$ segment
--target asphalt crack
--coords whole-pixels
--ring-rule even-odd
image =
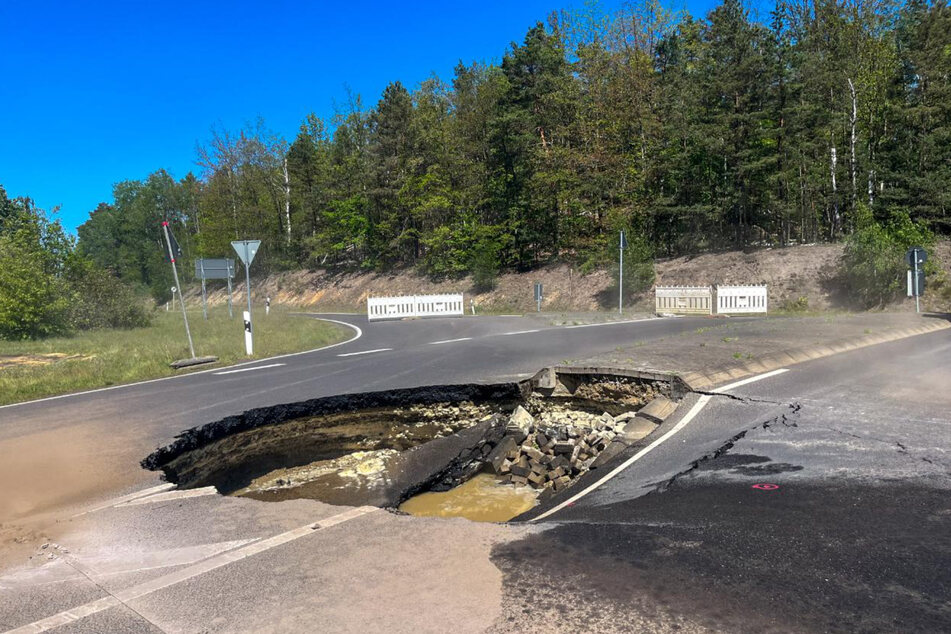
[[[766,404],[780,406],[787,405],[784,402],[747,396],[740,396],[724,392],[698,390],[694,390],[691,392],[701,395],[716,397],[722,397],[745,404]]]
[[[654,492],[661,493],[665,491],[679,479],[699,469],[704,463],[715,460],[730,451],[735,445],[739,441],[752,431],[763,430],[779,425],[786,427],[798,427],[797,421],[801,408],[801,403],[795,402],[787,404],[783,404],[788,410],[773,417],[743,430],[732,436],[712,451],[707,453],[691,463],[687,468],[668,479],[658,483],[655,487]],[[713,393],[712,396],[725,396],[739,400],[744,400],[741,398]]]
[[[909,447],[901,442],[872,436],[865,436],[853,433],[836,428],[827,426],[820,426],[816,428],[832,432],[840,435],[864,441],[870,441],[889,446],[897,447],[896,451],[900,454],[904,455],[913,460],[921,461],[933,466],[944,467],[951,475],[951,470],[944,463],[936,461],[924,456],[918,456],[913,453],[914,449],[909,449]]]

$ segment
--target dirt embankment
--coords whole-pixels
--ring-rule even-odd
[[[257,302],[269,296],[274,304],[305,307],[323,312],[364,310],[367,297],[464,292],[480,311],[523,313],[534,310],[533,286],[536,281],[544,284],[543,311],[590,311],[615,307],[617,299],[610,272],[601,270],[583,276],[576,267],[565,264],[544,266],[528,273],[507,273],[500,276],[495,290],[476,294],[470,277],[453,280],[435,281],[412,270],[385,274],[361,272],[333,273],[324,270],[287,272],[252,281],[252,290]],[[714,253],[658,260],[655,267],[658,285],[765,284],[769,286],[769,301],[772,308],[796,305],[813,309],[848,308],[847,296],[837,276],[844,245],[835,244]],[[946,278],[950,278],[951,242],[942,242],[935,250]],[[219,287],[210,291],[209,302],[218,305],[225,303],[228,293]],[[652,308],[652,294],[644,294],[634,302],[645,311]],[[931,309],[940,310],[948,301],[933,297]],[[244,297],[242,283],[235,286],[235,302]],[[894,308],[901,310],[914,305],[904,301]],[[191,298],[198,300],[197,289],[192,289]]]

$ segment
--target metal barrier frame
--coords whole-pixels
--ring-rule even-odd
[[[464,300],[463,293],[453,294],[389,297],[367,297],[367,308],[368,320],[399,319],[410,317],[464,316]]]
[[[677,314],[700,314],[707,315],[712,314],[714,307],[712,289],[708,286],[657,286],[655,290],[655,309],[658,314],[664,313]]]
[[[766,314],[768,310],[768,304],[767,285],[739,285],[723,286],[717,285],[716,290],[716,314]]]

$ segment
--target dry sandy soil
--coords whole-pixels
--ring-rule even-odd
[[[410,270],[387,274],[360,272],[335,274],[320,270],[287,272],[252,282],[255,298],[271,297],[274,303],[304,307],[323,312],[365,310],[365,298],[416,294],[463,293],[475,303],[477,311],[501,313],[520,313],[534,311],[533,284],[542,281],[545,290],[542,310],[549,312],[598,310],[617,306],[610,273],[603,270],[584,275],[567,263],[543,267],[527,273],[507,273],[500,276],[496,288],[490,292],[474,293],[471,278],[436,281]],[[724,252],[659,260],[655,265],[658,285],[768,284],[771,309],[788,307],[803,297],[811,310],[848,309],[849,305],[841,284],[837,279],[837,265],[842,256],[843,246],[839,244]],[[951,241],[939,244],[934,255],[941,262],[946,280],[951,278]],[[651,311],[652,295],[648,293],[635,299],[634,306],[643,311]],[[948,300],[932,296],[925,306],[932,310],[948,310]],[[226,301],[225,289],[217,288],[209,294],[210,303],[221,304]],[[243,283],[236,287],[235,302],[243,297]],[[890,309],[907,310],[913,303],[903,302]],[[197,289],[189,296],[197,302]]]

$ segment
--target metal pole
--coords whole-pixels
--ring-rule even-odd
[[[913,289],[915,297],[916,303],[916,313],[920,313],[919,285],[918,281],[919,277],[918,255],[916,250],[913,255],[914,263],[914,285]]]
[[[204,320],[208,319],[207,305],[206,292],[206,282],[204,269],[203,264],[203,259],[199,259],[201,277],[202,289],[203,311]]]
[[[231,270],[229,265],[228,277],[227,281],[228,291],[228,302],[229,318],[233,319],[233,312],[232,289],[232,284],[233,270]]]
[[[246,277],[246,284],[247,304],[249,316],[250,316],[252,311],[251,304],[250,276],[249,275],[249,265],[245,261]]]
[[[167,222],[163,223],[163,229],[167,245],[172,268],[175,285],[178,290],[180,303],[181,305],[187,338],[192,359],[196,358],[192,339],[188,323],[181,286],[179,280],[175,263],[174,255],[172,251],[168,229]]]
[[[621,231],[619,246],[619,314],[623,314],[623,249],[624,240],[623,231]]]

